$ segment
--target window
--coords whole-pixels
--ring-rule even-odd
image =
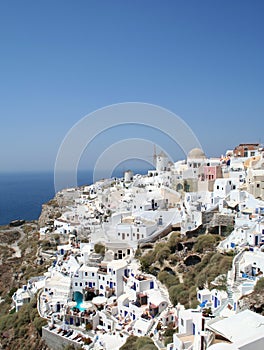
[[[94,273],[92,273],[92,277],[94,277]]]
[[[78,286],[78,284],[79,283],[75,282],[75,286]]]
[[[82,287],[82,282],[80,282],[80,287]]]
[[[185,320],[181,319],[181,326],[184,326],[184,321]]]
[[[219,189],[219,184],[217,187],[218,191]]]
[[[85,274],[86,277],[88,275],[86,271]]]

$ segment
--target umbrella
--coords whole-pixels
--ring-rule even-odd
[[[83,301],[80,305],[80,307],[85,309],[89,309],[93,308],[93,307],[92,303],[91,303],[87,301]]]
[[[92,303],[96,305],[101,305],[106,303],[107,302],[107,298],[102,296],[96,296],[98,297],[94,297],[92,300]]]
[[[76,307],[77,303],[76,301],[70,301],[69,300],[68,305],[70,308]]]

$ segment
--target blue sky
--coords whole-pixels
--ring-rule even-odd
[[[63,0],[21,1],[0,1],[0,93],[1,139],[0,171],[52,170],[61,141],[71,127],[83,117],[97,109],[115,103],[134,101],[155,104],[170,110],[182,118],[191,127],[209,156],[217,156],[241,142],[253,142],[264,141],[262,121],[264,114],[264,20],[264,2],[260,0],[247,1],[243,0],[159,1],[152,0],[116,1]],[[88,165],[90,156],[96,158],[104,148],[102,141],[100,151],[97,145],[83,157]],[[130,132],[113,130],[113,139],[122,134],[130,138]],[[131,136],[138,133],[135,127]]]

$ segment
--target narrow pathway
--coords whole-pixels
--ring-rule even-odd
[[[19,227],[15,229],[20,233],[20,237],[16,242],[11,245],[11,248],[15,251],[13,255],[13,257],[20,258],[21,256],[21,250],[18,244],[23,240],[25,236],[25,232],[20,228]]]

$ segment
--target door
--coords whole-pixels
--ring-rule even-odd
[[[218,306],[218,300],[215,296],[214,303],[214,308],[217,308]]]

